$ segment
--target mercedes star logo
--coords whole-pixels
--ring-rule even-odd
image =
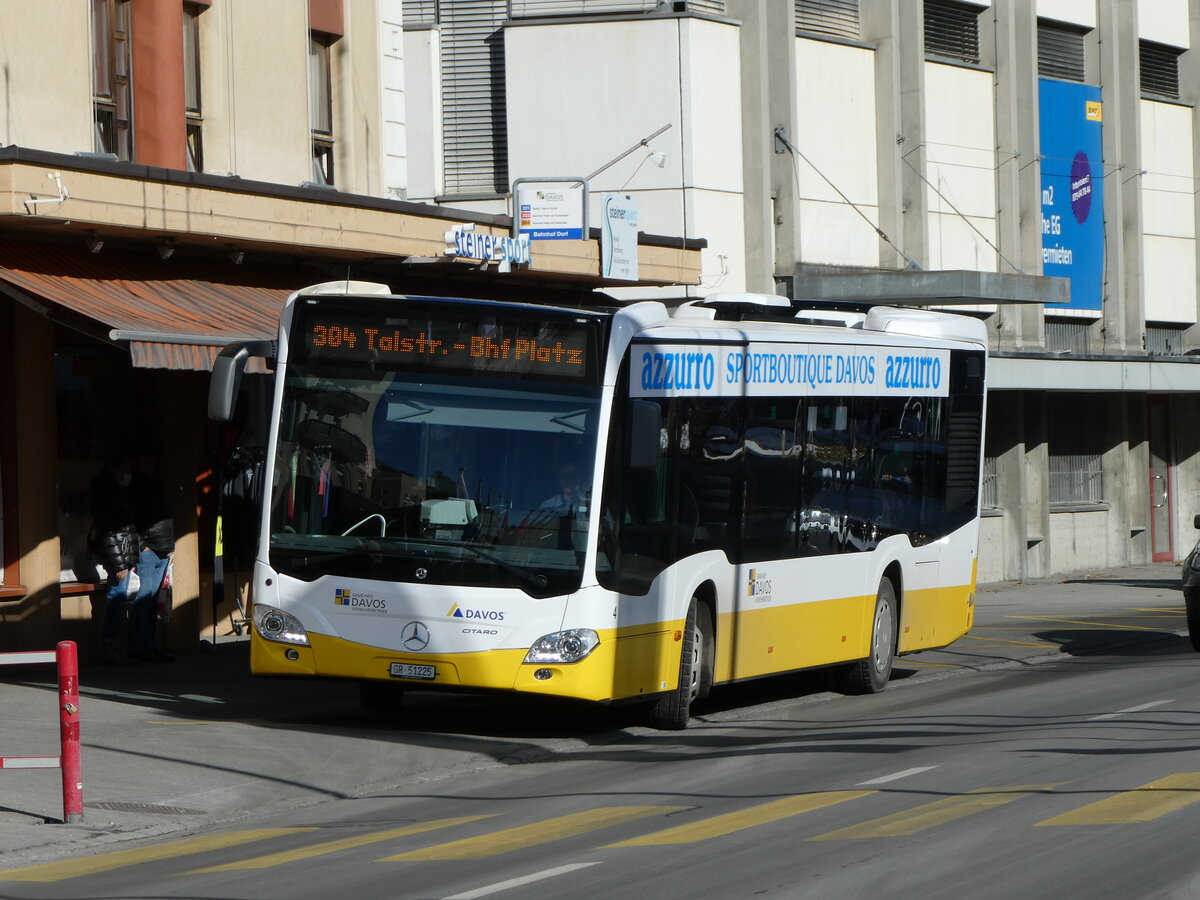
[[[410,651],[417,651],[425,649],[429,642],[430,634],[426,625],[416,620],[405,625],[401,635],[402,645]]]

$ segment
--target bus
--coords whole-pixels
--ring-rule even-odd
[[[986,366],[986,327],[973,317],[910,308],[810,309],[770,295],[724,294],[668,306],[656,300],[587,308],[397,295],[381,284],[335,282],[298,291],[286,301],[277,340],[233,343],[218,355],[210,387],[209,416],[229,420],[247,359],[264,356],[274,371],[273,411],[253,572],[250,663],[254,674],[357,680],[365,707],[392,705],[407,688],[514,692],[611,704],[642,700],[649,725],[685,729],[693,704],[719,685],[828,666],[839,689],[858,694],[883,690],[898,655],[948,645],[971,629],[974,604]]]

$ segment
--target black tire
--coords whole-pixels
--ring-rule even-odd
[[[1194,650],[1200,651],[1200,596],[1191,592],[1185,592],[1184,597],[1189,637]]]
[[[405,690],[404,685],[385,681],[373,680],[366,680],[359,683],[360,695],[360,705],[363,710],[373,712],[398,712],[402,706]]]
[[[712,664],[714,653],[712,620],[708,607],[693,597],[689,605],[682,640],[679,680],[676,688],[660,695],[650,706],[649,725],[660,730],[684,730],[690,717],[691,703],[707,694],[713,684]]]
[[[870,653],[868,657],[845,666],[837,674],[838,689],[843,693],[860,695],[878,693],[887,686],[893,668],[897,640],[898,612],[894,588],[890,580],[886,577],[881,580],[877,594],[872,626]]]

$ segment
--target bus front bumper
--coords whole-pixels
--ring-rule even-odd
[[[256,675],[308,677],[388,681],[416,688],[502,690],[602,702],[649,696],[676,687],[680,660],[679,627],[625,633],[609,632],[600,634],[600,643],[590,655],[577,663],[524,664],[527,649],[501,649],[441,655],[397,652],[309,632],[310,647],[279,643],[262,638],[251,629],[251,672]],[[432,678],[403,677],[392,672],[427,673],[426,667],[433,667]]]

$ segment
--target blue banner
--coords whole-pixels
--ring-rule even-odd
[[[1070,278],[1070,302],[1047,307],[1100,311],[1102,304],[1104,258],[1103,171],[1101,130],[1102,124],[1101,89],[1095,86],[1044,79],[1039,79],[1041,166],[1041,226],[1044,275]]]

